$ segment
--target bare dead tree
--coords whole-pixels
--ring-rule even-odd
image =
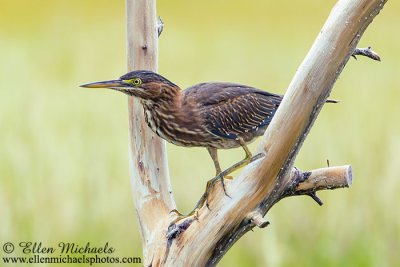
[[[230,197],[226,197],[221,188],[217,186],[211,191],[212,204],[210,210],[204,207],[198,211],[198,221],[193,217],[171,224],[176,215],[169,212],[176,208],[170,185],[164,141],[154,135],[144,122],[142,106],[134,99],[128,97],[130,145],[130,164],[133,195],[140,228],[145,266],[214,266],[239,238],[255,226],[264,227],[269,223],[263,218],[270,208],[281,199],[290,196],[306,194],[321,204],[315,192],[319,190],[347,187],[352,183],[352,166],[330,167],[306,172],[302,172],[294,167],[295,158],[340,73],[352,55],[365,55],[372,58],[377,55],[367,49],[355,50],[356,46],[367,27],[383,7],[387,0],[339,0],[333,9],[308,54],[298,69],[288,89],[282,102],[258,147],[255,154],[263,153],[264,157],[255,160],[245,168],[237,178],[226,184]],[[126,0],[127,20],[127,48],[128,70],[141,69],[157,71],[157,58],[158,36],[162,29],[162,25],[156,23],[156,0]]]

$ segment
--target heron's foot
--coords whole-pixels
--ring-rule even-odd
[[[181,213],[175,209],[170,211],[179,216],[171,223],[176,223],[182,220],[194,215],[194,220],[198,220],[198,212],[206,203],[206,207],[210,210],[209,203],[209,195],[213,187],[220,181],[221,181],[224,193],[227,197],[231,198],[227,193],[224,180],[233,180],[233,177],[229,175],[233,172],[245,166],[249,163],[261,158],[266,155],[261,153],[252,157],[249,155],[243,160],[235,164],[226,170],[220,173],[210,180],[207,183],[205,192],[200,199],[193,210],[189,213],[185,215]]]
[[[205,204],[209,210],[209,195],[212,189],[218,181],[221,181],[223,189],[225,195],[231,198],[227,193],[226,190],[225,186],[224,179],[231,180],[233,179],[233,177],[228,175],[235,171],[247,165],[248,164],[265,156],[262,152],[252,157],[249,151],[246,155],[245,159],[235,164],[229,168],[224,171],[220,173],[215,177],[207,182],[206,190],[204,195],[203,196],[205,200]]]
[[[194,215],[194,219],[198,221],[198,212],[199,208],[196,206],[191,212],[187,214],[183,214],[178,211],[175,209],[170,211],[170,213],[175,213],[178,217],[174,220],[170,223],[172,224],[175,223],[175,224],[180,221],[190,217]]]
[[[212,179],[207,182],[206,190],[205,195],[205,203],[207,208],[210,209],[209,204],[209,195],[212,189],[217,183],[217,182],[221,181],[223,190],[225,195],[230,198],[231,198],[228,194],[226,190],[224,179],[231,180],[234,178],[231,176],[223,176],[224,172],[223,172],[221,173]]]
[[[177,210],[178,209],[174,209],[170,211],[170,213],[174,213],[178,216],[182,216],[184,215]]]

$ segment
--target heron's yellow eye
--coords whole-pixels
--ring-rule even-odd
[[[131,82],[133,84],[136,86],[140,85],[141,83],[142,85],[142,80],[139,78],[135,78],[137,79],[132,79]]]
[[[123,81],[123,82],[133,84],[131,85],[138,86],[142,84],[142,80],[139,78],[134,78],[136,79],[124,80]]]

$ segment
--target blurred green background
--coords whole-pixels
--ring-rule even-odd
[[[118,77],[126,72],[125,23],[125,1],[85,0],[37,0],[0,0],[0,242],[40,241],[47,246],[55,246],[60,240],[101,246],[108,241],[116,250],[115,256],[142,256],[142,251],[129,179],[127,101],[125,96],[116,92],[78,88],[79,84]],[[331,98],[340,100],[339,104],[325,106],[297,158],[296,166],[305,171],[326,166],[327,158],[332,165],[351,164],[355,170],[352,188],[319,193],[325,205],[320,207],[308,197],[285,198],[266,215],[272,224],[264,230],[256,229],[243,237],[220,262],[220,266],[394,266],[400,262],[400,172],[400,123],[398,117],[400,113],[400,51],[400,2],[390,1],[370,26],[360,42],[359,47],[371,46],[383,57],[380,63],[365,58],[351,59],[334,87]],[[159,72],[183,88],[202,81],[231,81],[250,85],[277,93],[284,93],[296,70],[311,46],[335,2],[315,0],[250,1],[158,1],[158,12],[166,24],[160,39]],[[214,175],[214,167],[205,149],[175,147],[168,144],[169,165],[175,199],[181,211],[189,211],[201,196],[206,181]],[[226,167],[244,157],[241,149],[221,152],[222,165]]]

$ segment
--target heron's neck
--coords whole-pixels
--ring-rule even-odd
[[[161,97],[156,100],[141,100],[144,108],[145,118],[148,125],[153,131],[165,139],[170,141],[171,140],[166,132],[170,131],[179,134],[179,129],[169,129],[178,125],[184,125],[187,127],[192,128],[193,125],[197,125],[199,120],[196,116],[195,110],[197,109],[197,103],[186,103],[184,100],[184,96],[180,88],[176,86],[172,91],[171,88]]]
[[[164,111],[167,113],[173,112],[175,110],[180,108],[182,104],[182,99],[183,99],[181,90],[177,85],[173,86],[161,85],[161,93],[155,97],[151,97],[146,99],[141,98],[141,102],[145,110],[149,110],[158,109]]]

